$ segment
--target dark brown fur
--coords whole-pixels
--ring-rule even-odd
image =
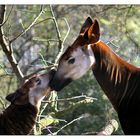
[[[48,85],[49,81],[53,74],[53,72],[52,72],[48,74],[36,75],[31,78],[27,81],[18,89],[13,93],[8,95],[6,98],[7,100],[11,102],[11,103],[8,108],[7,107],[1,115],[0,113],[0,134],[3,135],[26,135],[30,133],[33,128],[34,125],[39,111],[41,100],[50,93],[51,90]]]
[[[37,108],[29,103],[28,103],[24,105],[18,105],[12,104],[1,114],[0,115],[0,135],[26,135],[30,133],[35,123],[35,122],[38,112]]]
[[[119,119],[123,130],[125,134],[130,135],[131,134],[136,135],[140,134],[140,83],[140,69],[130,64],[123,60],[114,53],[107,45],[102,42],[98,43],[92,47],[95,54],[95,55],[97,62],[93,69],[93,72],[95,77],[103,90],[108,97],[118,114]]]

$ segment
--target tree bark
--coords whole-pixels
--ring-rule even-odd
[[[108,124],[106,124],[108,125],[104,127],[102,131],[97,134],[98,135],[110,135],[118,129],[118,122],[116,120],[112,119],[113,120],[110,120]]]

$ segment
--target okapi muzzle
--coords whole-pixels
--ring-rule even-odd
[[[99,41],[99,25],[96,19],[93,23],[92,21],[89,17],[81,29],[81,30],[79,35],[72,45],[68,47],[61,57],[60,56],[58,67],[53,79],[50,83],[51,88],[57,91],[61,90],[63,88],[69,84],[69,83],[82,77],[90,68],[96,64],[96,61],[94,53],[91,46],[93,45],[90,45]],[[94,29],[98,28],[97,29],[97,30]]]
[[[50,83],[50,86],[53,90],[58,91],[62,90],[62,89],[70,83],[72,82],[72,79],[70,78],[64,79],[60,79],[56,77],[54,77]]]

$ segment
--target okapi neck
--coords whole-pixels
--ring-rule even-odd
[[[139,80],[140,76],[140,69],[129,63],[124,60],[119,56],[108,46],[104,43],[100,41],[99,42],[93,45],[92,44],[92,49],[95,56],[96,62],[96,63],[92,68],[94,75],[99,84],[111,102],[117,112],[119,112],[118,111],[121,105],[121,109],[125,108],[125,111],[127,107],[128,109],[130,104],[131,106],[132,98],[129,96],[133,96],[133,98],[136,98],[139,90],[138,87],[139,83],[140,84]],[[130,92],[131,90],[131,94]]]
[[[28,110],[32,110],[33,112],[33,114],[37,114],[38,112],[38,111],[37,107],[36,107],[29,103],[22,105],[11,104],[8,108],[7,106],[7,108],[4,112],[11,111],[15,111],[26,110],[24,111]]]

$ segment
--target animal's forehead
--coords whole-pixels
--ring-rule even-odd
[[[69,46],[61,57],[60,60],[63,60],[61,59],[66,60],[70,57],[71,57],[72,53],[74,52],[76,48],[74,48],[70,46],[70,48]]]
[[[60,60],[66,60],[71,57],[74,51],[76,51],[76,49],[79,49],[77,48],[85,45],[85,42],[82,36],[79,36],[74,42],[71,46],[69,46],[61,57]]]
[[[38,76],[36,75],[33,76],[26,81],[23,86],[25,88],[27,88],[33,86],[33,85],[36,80]]]

